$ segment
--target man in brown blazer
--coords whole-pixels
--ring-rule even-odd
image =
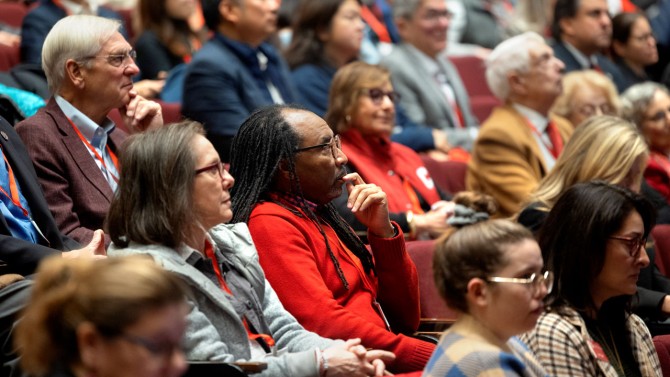
[[[572,131],[572,127],[567,120],[549,115],[549,110],[562,90],[561,81],[564,64],[554,57],[552,50],[537,33],[526,33],[506,40],[496,47],[487,59],[486,80],[493,93],[505,103],[497,107],[482,125],[474,146],[466,177],[466,188],[491,194],[499,203],[499,215],[505,217],[515,214],[538,183],[553,166],[557,157]]]
[[[139,96],[133,87],[132,77],[140,71],[134,62],[135,55],[129,44],[119,32],[120,22],[100,17],[79,15],[62,18],[47,35],[42,52],[42,64],[53,96],[45,108],[16,126],[16,130],[22,139],[30,155],[49,207],[60,231],[84,245],[91,240],[96,229],[102,228],[109,205],[117,185],[119,168],[117,155],[121,143],[126,136],[106,115],[113,109],[118,108],[127,127],[141,130],[163,124],[160,106]]]

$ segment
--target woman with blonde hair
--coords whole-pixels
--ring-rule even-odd
[[[618,115],[620,104],[616,87],[612,81],[606,76],[599,72],[592,70],[584,70],[567,73],[562,79],[563,89],[561,96],[557,98],[551,111],[552,113],[566,118],[572,123],[574,127],[577,127],[587,119],[595,115]]]
[[[111,258],[97,261],[82,259],[49,258],[40,266],[29,303],[15,333],[15,343],[20,352],[23,371],[35,376],[82,377],[176,377],[186,371],[186,363],[181,344],[186,325],[187,304],[185,298],[186,288],[177,277],[165,271],[147,257]]]
[[[643,182],[642,175],[648,159],[649,151],[642,135],[634,125],[620,118],[608,116],[595,116],[576,129],[552,171],[540,182],[539,186],[531,196],[528,206],[519,213],[517,220],[536,234],[543,225],[548,214],[565,191],[577,183],[599,180],[629,189],[634,192],[648,191],[642,188]],[[656,327],[654,320],[662,318],[670,314],[670,280],[660,273],[654,263],[654,248],[647,249],[651,262],[648,267],[643,268],[638,281],[638,299],[635,303],[634,311],[645,319],[649,325]]]

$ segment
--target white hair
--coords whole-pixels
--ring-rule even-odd
[[[65,64],[68,59],[72,59],[85,65],[91,64],[87,59],[96,55],[107,41],[119,30],[121,25],[120,21],[96,16],[84,15],[72,15],[59,20],[53,27],[47,35],[42,48],[42,67],[45,72],[51,93],[57,93],[61,88],[65,75]]]
[[[491,91],[495,96],[504,101],[508,98],[510,90],[508,79],[508,74],[513,71],[522,72],[527,72],[530,68],[530,57],[529,52],[533,47],[546,44],[543,38],[538,34],[534,32],[527,32],[508,39],[499,44],[490,54],[486,60],[486,77],[487,83]]]

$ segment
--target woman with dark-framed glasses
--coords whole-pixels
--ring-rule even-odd
[[[348,168],[357,172],[366,182],[378,185],[387,193],[390,219],[397,222],[410,239],[438,237],[447,227],[446,218],[453,212],[453,204],[444,200],[448,197],[439,191],[418,154],[412,150],[398,143],[392,142],[390,138],[395,126],[395,104],[400,95],[393,89],[388,69],[362,62],[353,62],[339,69],[331,84],[328,112],[325,119],[330,127],[341,139],[342,149],[348,159]],[[363,232],[367,229],[357,220],[346,206],[346,192],[335,202],[340,213],[355,230]]]
[[[539,234],[539,242],[549,269],[555,273],[555,286],[546,298],[547,312],[540,317],[535,328],[522,337],[552,376],[661,376],[659,362],[649,331],[640,317],[630,312],[630,304],[637,290],[639,271],[650,263],[644,247],[649,233],[655,222],[655,213],[650,203],[638,194],[621,187],[598,181],[575,184],[563,194],[552,208]]]
[[[458,319],[443,335],[424,372],[424,376],[447,376],[456,375],[471,376],[494,375],[517,376],[547,376],[540,363],[516,336],[532,329],[544,309],[543,298],[552,290],[553,274],[545,269],[539,246],[529,231],[519,224],[506,220],[490,220],[462,227],[454,231],[449,231],[437,241],[433,267],[436,286],[449,307],[458,313]]]
[[[109,258],[97,261],[80,259],[49,258],[42,263],[38,271],[30,300],[14,336],[15,343],[21,356],[21,365],[26,375],[57,377],[178,377],[186,371],[187,365],[181,342],[187,326],[186,318],[189,308],[186,299],[188,288],[177,276],[166,271],[147,257],[133,256],[121,258]]]

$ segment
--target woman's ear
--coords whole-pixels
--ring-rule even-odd
[[[104,341],[103,337],[92,323],[88,322],[84,322],[77,326],[75,332],[81,361],[84,367],[89,369],[94,368],[96,361],[103,357],[106,350],[103,346]]]
[[[490,292],[487,284],[483,279],[479,278],[473,278],[468,282],[467,289],[466,297],[469,306],[473,306],[483,307],[487,305],[488,301],[488,296]]]

